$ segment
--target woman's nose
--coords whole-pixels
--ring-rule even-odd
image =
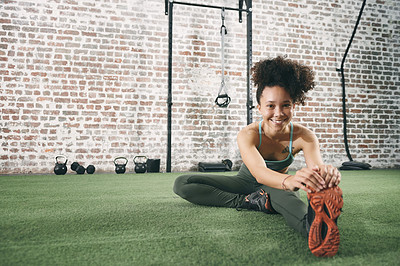
[[[274,115],[278,117],[279,116],[283,113],[281,108],[280,107],[276,107],[274,111]]]

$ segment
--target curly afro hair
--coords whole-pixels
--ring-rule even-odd
[[[254,84],[257,88],[256,96],[258,104],[260,104],[260,99],[265,87],[281,86],[288,92],[295,104],[300,104],[304,105],[304,101],[306,97],[306,92],[313,89],[315,85],[314,80],[314,74],[311,68],[281,56],[271,59],[262,60],[256,63],[252,69],[253,72],[252,77]]]

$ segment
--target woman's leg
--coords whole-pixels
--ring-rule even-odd
[[[203,174],[191,174],[178,177],[175,181],[174,188],[174,192],[190,202],[201,205],[237,208],[247,207],[244,203],[247,195],[252,193],[261,188],[269,195],[269,199],[273,209],[284,216],[288,225],[305,236],[307,236],[306,222],[307,206],[299,197],[299,192],[285,191],[258,184],[245,165],[243,164],[236,176],[211,175]]]
[[[284,217],[288,225],[297,231],[304,236],[307,236],[306,220],[307,210],[307,205],[300,199],[299,192],[287,191],[273,188],[265,186],[260,187],[265,190],[269,196],[270,201],[273,208]]]
[[[190,174],[181,176],[176,179],[173,188],[174,192],[183,198],[195,204],[211,206],[228,207],[233,208],[242,207],[245,197],[257,189],[257,184],[252,176],[247,175],[240,170],[238,174],[234,176],[215,175],[207,174]]]

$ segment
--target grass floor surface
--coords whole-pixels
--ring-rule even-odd
[[[197,206],[187,202],[175,195],[172,190],[173,181],[180,173],[134,174],[100,174],[88,175],[0,176],[0,265],[282,265],[400,265],[400,170],[343,171],[341,185],[344,195],[344,211],[338,221],[341,237],[339,253],[333,258],[315,258],[308,249],[307,240],[288,227],[281,215],[268,215],[258,212],[221,208]],[[302,192],[301,196],[306,202],[306,194]]]

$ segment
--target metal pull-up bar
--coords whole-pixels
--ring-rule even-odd
[[[226,7],[192,3],[182,2],[171,0],[165,0],[165,15],[169,15],[169,31],[168,38],[169,36],[168,63],[168,98],[167,102],[168,106],[168,118],[167,159],[166,172],[171,172],[171,153],[172,131],[172,60],[173,18],[173,8],[174,4],[190,6],[220,9],[235,11],[239,11],[239,22],[242,23],[242,12],[247,12],[247,124],[250,124],[252,121],[252,113],[251,109],[254,108],[252,99],[251,78],[252,54],[252,0],[239,0],[239,8]],[[247,3],[246,4],[246,9],[243,9],[243,2]]]
[[[171,2],[175,4],[185,5],[190,6],[202,7],[209,8],[220,9],[224,8],[226,10],[239,11],[239,22],[242,23],[242,12],[250,12],[252,11],[251,8],[247,9],[243,9],[243,1],[245,0],[239,0],[239,8],[235,8],[218,6],[208,5],[204,4],[190,3],[177,1],[169,0]],[[165,15],[168,15],[168,0],[165,0]]]

